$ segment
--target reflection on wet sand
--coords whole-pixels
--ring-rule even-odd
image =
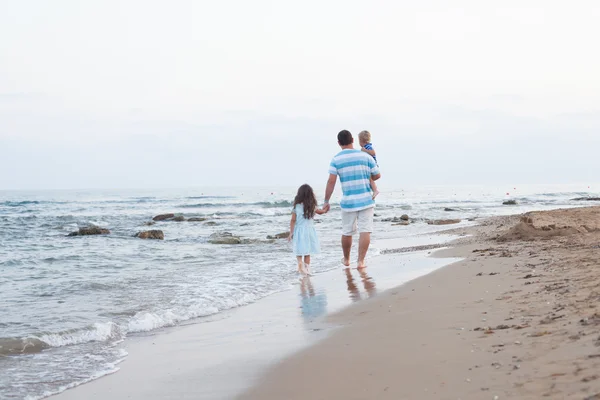
[[[315,291],[314,287],[308,275],[302,278],[300,286],[301,292],[301,312],[305,322],[310,322],[319,316],[324,315],[327,311],[327,297],[325,291]]]
[[[350,299],[354,302],[361,300],[363,296],[356,283],[351,269],[344,269],[346,276],[347,288],[349,293]],[[372,277],[368,275],[365,269],[359,269],[358,272],[363,287],[366,293],[368,298],[375,296],[377,292],[375,282]]]

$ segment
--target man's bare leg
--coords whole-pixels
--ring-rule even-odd
[[[347,267],[351,266],[350,265],[350,255],[352,244],[352,236],[342,236],[341,243],[342,243],[343,255],[343,264]]]
[[[371,233],[367,232],[363,232],[365,233],[360,233],[359,240],[358,261],[357,268],[366,268],[365,262],[365,258],[370,244]]]

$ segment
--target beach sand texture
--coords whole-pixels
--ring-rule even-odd
[[[377,297],[357,304],[328,318],[330,323],[345,326],[317,344],[288,358],[268,371],[256,386],[242,395],[239,399],[487,399],[600,399],[600,207],[530,213],[520,216],[491,218],[478,227],[461,229],[454,232],[473,235],[456,241],[456,247],[438,252],[441,257],[465,257],[464,261],[448,266]]]

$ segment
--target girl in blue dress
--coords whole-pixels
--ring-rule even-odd
[[[310,267],[311,255],[320,253],[320,245],[314,225],[314,218],[315,214],[324,215],[325,211],[317,208],[317,201],[313,190],[308,184],[304,184],[299,188],[293,204],[292,216],[290,224],[290,234],[287,240],[292,241],[294,254],[296,255],[298,264],[298,272],[304,274],[313,275]]]

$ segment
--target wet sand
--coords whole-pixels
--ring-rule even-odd
[[[473,236],[459,240],[454,248],[437,252],[437,257],[465,257],[463,261],[456,263],[330,316],[328,323],[343,327],[309,348],[287,358],[270,369],[253,388],[240,395],[237,399],[328,399],[577,399],[600,400],[600,234],[600,207],[529,213],[524,216],[490,218],[480,226],[454,231]]]

